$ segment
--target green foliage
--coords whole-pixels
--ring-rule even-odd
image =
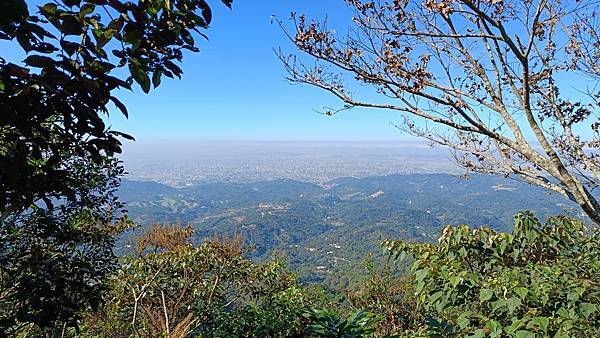
[[[27,55],[22,66],[0,58],[0,105],[2,112],[0,123],[0,212],[3,216],[29,208],[36,200],[43,199],[47,203],[51,203],[50,197],[75,198],[69,161],[73,159],[86,159],[100,165],[104,155],[110,156],[121,151],[119,137],[131,139],[128,135],[108,129],[100,116],[107,113],[111,102],[127,117],[127,109],[114,94],[118,89],[130,89],[133,81],[137,82],[146,93],[150,90],[150,75],[155,86],[159,86],[161,76],[180,77],[182,71],[176,63],[183,59],[183,50],[197,51],[191,32],[207,28],[212,16],[206,1],[176,0],[169,1],[159,0],[128,2],[117,0],[66,0],[46,3],[37,7],[36,14],[29,11],[24,0],[9,0],[2,3],[3,15],[0,24],[0,39],[16,42],[11,45],[24,51]],[[118,69],[126,66],[130,69],[128,74]],[[223,0],[228,6],[231,0]]]
[[[472,337],[595,336],[600,332],[599,239],[598,230],[592,234],[578,221],[562,216],[551,218],[543,225],[528,212],[517,215],[513,234],[498,233],[488,228],[446,227],[437,245],[389,241],[384,244],[396,258],[407,253],[413,255],[412,272],[406,276],[398,276],[387,266],[377,269],[373,260],[366,260],[367,280],[345,291],[350,312],[344,304],[332,304],[320,289],[301,285],[295,275],[286,271],[285,262],[277,256],[264,263],[256,263],[245,257],[249,252],[238,235],[215,237],[197,246],[192,245],[193,231],[188,227],[155,225],[138,237],[131,256],[122,257],[119,269],[110,277],[108,302],[83,318],[82,332],[68,331],[72,335],[99,337],[145,336],[270,337],[309,336],[322,337],[422,337],[449,336]]]
[[[521,213],[515,217],[515,227],[512,234],[498,233],[488,228],[471,229],[467,226],[453,227],[449,226],[444,229],[437,245],[429,244],[412,244],[400,241],[389,241],[384,244],[396,257],[408,253],[414,256],[412,275],[418,305],[429,317],[427,324],[428,334],[448,334],[477,337],[500,337],[553,336],[558,337],[591,336],[600,334],[600,240],[598,228],[592,236],[581,222],[562,216],[549,218],[546,224],[541,223],[529,213]]]
[[[156,219],[193,224],[199,238],[210,236],[214,231],[225,233],[234,228],[239,229],[248,244],[257,247],[251,256],[258,259],[267,259],[274,251],[286,256],[288,267],[299,274],[303,282],[321,284],[331,290],[342,290],[365,278],[364,268],[360,262],[372,251],[374,261],[381,266],[386,260],[386,254],[381,250],[380,243],[385,239],[401,239],[410,241],[435,242],[441,228],[447,224],[482,224],[503,232],[511,232],[513,216],[526,205],[543,219],[564,209],[574,210],[576,205],[565,202],[563,196],[547,194],[543,189],[493,176],[471,175],[467,181],[447,174],[412,174],[356,178],[335,179],[327,184],[333,186],[326,189],[315,184],[288,180],[279,180],[245,183],[206,183],[178,189],[151,182],[124,181],[118,195],[127,203],[130,217],[143,224],[149,224]],[[394,272],[408,272],[408,267],[393,265]],[[379,190],[385,193],[375,198],[368,197]],[[509,190],[494,190],[499,186],[506,186]]]
[[[375,326],[383,319],[378,316],[371,313],[360,310],[353,313],[346,319],[342,318],[337,312],[327,309],[321,309],[317,310],[313,309],[306,313],[306,317],[310,320],[310,324],[307,329],[309,333],[313,334],[318,337],[327,337],[350,338],[362,337],[370,335],[375,332]]]
[[[196,247],[192,246],[189,241],[192,231],[188,228],[155,226],[138,240],[137,257],[124,257],[119,270],[111,277],[111,292],[108,303],[101,309],[89,315],[84,322],[84,336],[159,336],[184,337],[189,335],[219,337],[289,336],[302,334],[307,322],[301,314],[310,306],[322,306],[325,301],[324,295],[316,290],[306,289],[299,284],[296,276],[287,272],[283,261],[276,258],[266,264],[257,264],[243,256],[248,252],[239,236],[215,238]]]
[[[112,252],[114,235],[127,225],[126,218],[113,225],[111,209],[117,207],[112,195],[117,183],[116,177],[121,170],[113,161],[107,161],[103,167],[72,169],[78,171],[79,186],[78,193],[82,196],[77,203],[65,202],[52,209],[33,207],[28,214],[5,221],[0,230],[0,331],[12,335],[19,334],[34,336],[43,332],[55,332],[52,328],[61,329],[63,325],[74,326],[82,310],[98,307],[106,290],[104,279],[114,271],[115,257]]]
[[[388,262],[385,263],[382,268],[377,268],[374,260],[369,256],[365,262],[365,267],[368,275],[349,289],[345,290],[346,300],[354,310],[364,310],[378,315],[383,319],[377,324],[376,331],[378,335],[391,334],[416,327],[422,322],[422,315],[418,310],[414,296],[414,290],[406,275],[402,275],[393,272]]]
[[[133,139],[128,135],[108,129],[101,117],[108,114],[111,103],[124,115],[128,114],[126,107],[115,95],[121,89],[131,89],[135,80],[146,94],[150,89],[150,75],[155,88],[160,85],[162,76],[180,77],[182,72],[177,63],[182,61],[184,50],[198,51],[191,32],[207,28],[212,16],[208,4],[202,0],[154,0],[133,2],[117,0],[53,0],[30,9],[24,0],[3,0],[0,4],[0,38],[8,46],[26,54],[22,62],[0,58],[0,332],[55,335],[67,327],[75,326],[82,310],[96,309],[102,300],[105,277],[113,272],[115,257],[112,252],[113,240],[117,227],[110,226],[121,207],[113,195],[123,171],[115,157],[121,150],[121,138]],[[231,6],[231,0],[223,0],[226,5]]]

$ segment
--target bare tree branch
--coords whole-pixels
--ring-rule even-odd
[[[374,1],[346,0],[347,5],[355,11],[348,35],[342,37],[328,29],[327,21],[309,21],[302,15],[292,15],[292,30],[278,20],[284,33],[302,54],[287,56],[280,49],[277,53],[287,71],[289,82],[314,86],[332,94],[343,103],[342,108],[325,112],[332,114],[355,107],[392,110],[405,114],[401,130],[453,149],[457,162],[472,171],[513,177],[560,194],[577,203],[592,221],[600,224],[600,205],[590,191],[599,185],[600,169],[597,149],[600,145],[600,93],[589,92],[587,84],[600,78],[600,20],[593,14],[600,9],[597,0],[567,2],[555,0],[514,1],[474,0],[384,0]],[[380,100],[357,99],[350,92],[357,84],[370,86],[380,96]],[[574,98],[563,94],[578,85],[589,94]],[[311,68],[304,65],[309,59],[316,63]]]

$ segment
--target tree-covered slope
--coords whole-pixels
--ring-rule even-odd
[[[337,277],[335,271],[356,269],[369,251],[381,256],[380,242],[387,238],[421,241],[433,241],[439,234],[439,229],[448,224],[468,224],[489,226],[500,231],[509,231],[513,215],[524,209],[532,210],[542,218],[561,213],[576,215],[574,205],[560,196],[548,193],[543,189],[500,177],[473,175],[466,179],[446,174],[413,174],[369,177],[365,178],[340,178],[321,185],[290,180],[278,180],[244,183],[216,183],[196,185],[177,189],[151,182],[124,182],[120,193],[127,202],[130,217],[144,226],[153,222],[179,222],[192,225],[196,230],[197,240],[219,233],[238,231],[244,236],[247,245],[255,246],[254,257],[264,259],[276,251],[287,256],[291,268],[299,270],[306,280],[319,281]]]

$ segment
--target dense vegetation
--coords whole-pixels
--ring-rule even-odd
[[[360,283],[344,290],[342,298],[334,298],[317,286],[300,284],[295,274],[286,271],[284,260],[276,256],[264,263],[257,263],[245,257],[248,252],[239,236],[213,237],[196,246],[192,244],[193,229],[181,226],[153,226],[139,235],[130,255],[121,258],[119,268],[109,279],[108,297],[98,310],[83,313],[78,332],[72,328],[61,333],[68,336],[105,337],[140,336],[265,337],[269,336],[348,337],[376,336],[417,337],[442,336],[495,337],[528,337],[545,336],[562,337],[597,336],[600,332],[600,231],[587,229],[581,222],[564,216],[551,217],[544,225],[528,212],[515,216],[515,224],[513,233],[499,233],[487,227],[448,226],[443,229],[438,244],[388,241],[383,245],[391,255],[390,265],[399,264],[410,255],[412,268],[408,274],[400,275],[367,262],[368,273]],[[20,332],[22,336],[33,335],[30,327]]]
[[[408,253],[414,256],[411,276],[419,309],[428,316],[427,323],[416,331],[426,335],[436,334],[480,337],[489,336],[531,337],[538,336],[566,337],[595,336],[600,335],[600,232],[596,227],[591,234],[579,221],[562,216],[549,218],[544,225],[529,213],[516,215],[513,234],[498,233],[488,228],[471,229],[466,226],[444,228],[437,244],[410,244],[400,241],[386,243],[387,248],[395,255]]]
[[[0,39],[26,56],[23,61],[0,59],[0,337],[187,337],[290,336],[294,337],[433,336],[502,337],[561,337],[600,336],[600,231],[566,215],[550,217],[543,224],[530,213],[519,213],[512,227],[505,222],[511,207],[527,205],[545,216],[570,206],[523,185],[508,188],[495,184],[497,206],[492,210],[480,208],[485,192],[465,188],[439,177],[415,176],[412,181],[339,179],[325,187],[297,182],[260,182],[247,185],[209,185],[177,190],[155,184],[136,188],[151,189],[160,200],[130,200],[129,204],[141,227],[121,215],[123,205],[116,196],[123,170],[116,156],[121,150],[121,138],[132,138],[107,127],[102,118],[112,106],[127,117],[127,109],[115,95],[136,83],[146,93],[160,85],[162,77],[180,77],[183,51],[198,51],[192,32],[202,36],[213,15],[205,0],[55,0],[31,9],[24,0],[5,0],[0,3]],[[378,13],[378,19],[398,23],[393,40],[384,40],[386,58],[376,58],[401,81],[379,89],[390,97],[389,87],[431,100],[455,112],[432,120],[458,129],[458,144],[413,127],[410,131],[465,152],[464,163],[472,170],[513,175],[564,195],[597,224],[600,206],[591,192],[600,174],[596,154],[586,150],[597,147],[598,122],[593,122],[590,141],[572,134],[573,127],[594,115],[597,97],[590,103],[561,100],[553,71],[577,70],[598,76],[597,54],[585,55],[586,47],[598,50],[597,34],[581,41],[581,37],[597,32],[595,17],[584,10],[596,5],[580,1],[558,8],[542,0],[533,12],[531,0],[505,7],[505,1],[425,1],[426,16],[442,17],[453,31],[451,15],[471,15],[484,35],[425,33],[406,15],[412,1],[394,1],[383,7],[372,2],[350,1],[362,23]],[[486,81],[487,67],[475,61],[465,73],[470,93],[429,81],[428,56],[413,65],[401,44],[415,36],[458,40],[460,53],[470,55],[459,41],[465,38],[482,38],[489,53],[507,67],[500,70],[492,61],[498,88]],[[365,54],[354,45],[344,50],[318,23],[307,24],[303,17],[297,21],[295,45],[311,55],[354,73],[359,81],[382,86],[384,77],[355,68]],[[303,258],[286,249],[311,244],[309,252],[343,249],[354,257],[365,258],[363,275],[336,269],[326,288],[305,282],[324,279],[300,277],[286,268],[286,258],[271,252],[285,251],[296,268]],[[297,64],[284,60],[293,78],[330,90],[350,106],[359,106],[335,79],[318,69],[295,72]],[[484,125],[472,107],[473,99],[499,113],[517,138],[516,142],[500,133],[501,127]],[[524,16],[531,43],[517,46],[504,30],[506,18]],[[510,113],[525,113],[542,149],[534,149],[522,136]],[[552,64],[557,44],[552,42],[558,29],[567,29],[569,46],[565,54],[571,64]],[[356,247],[349,240],[378,242],[389,236],[402,240],[382,242],[390,259],[383,262],[384,253],[367,256],[368,246]],[[523,80],[506,62],[498,44],[507,43],[523,69]],[[580,12],[576,25],[560,26],[553,13],[556,8],[563,15]],[[199,227],[147,224],[161,217],[192,222]],[[513,100],[508,113],[500,85],[510,82]],[[538,121],[562,127],[562,134],[545,134]],[[334,264],[346,258],[322,256],[310,263]],[[467,221],[492,227],[442,226]],[[398,110],[420,114],[420,108],[406,105]],[[465,221],[464,204],[475,210]],[[430,89],[447,93],[445,97],[427,94]],[[145,218],[136,211],[155,207]],[[432,233],[442,230],[436,245]],[[547,45],[528,54],[541,41]],[[434,43],[438,52],[452,52]],[[532,95],[539,107],[531,111]],[[485,87],[486,97],[476,99]],[[522,106],[512,112],[514,101]]]
[[[500,231],[512,231],[512,217],[525,205],[542,218],[555,214],[569,212],[575,216],[575,205],[556,195],[549,195],[542,189],[492,176],[472,175],[468,180],[445,174],[415,174],[339,179],[319,185],[288,180],[269,181],[239,184],[225,183],[201,184],[178,189],[152,182],[124,181],[118,194],[125,203],[130,217],[141,224],[147,225],[156,221],[189,224],[195,228],[197,239],[209,237],[215,233],[226,233],[236,229],[245,239],[245,243],[256,248],[250,257],[260,260],[268,259],[274,251],[285,255],[290,269],[299,273],[302,282],[322,283],[333,289],[349,286],[354,280],[363,276],[366,271],[360,262],[370,253],[379,265],[386,259],[379,246],[383,239],[398,239],[427,242],[435,241],[441,228],[448,224],[473,224],[489,226]]]
[[[127,108],[119,99],[119,90],[132,90],[136,82],[145,93],[161,85],[161,79],[180,77],[183,51],[198,51],[192,33],[207,29],[212,17],[208,3],[201,0],[153,0],[132,2],[117,0],[66,0],[42,2],[35,6],[23,0],[2,0],[0,4],[0,38],[3,42],[0,69],[0,334],[9,336],[22,329],[68,327],[77,327],[81,311],[98,308],[104,298],[106,278],[114,272],[117,261],[113,252],[115,235],[129,224],[121,215],[121,205],[113,194],[124,171],[115,155],[121,152],[121,140],[133,137],[108,128],[103,119],[111,110],[128,116]],[[11,53],[4,54],[5,48],[12,48]],[[226,5],[231,5],[231,0],[223,0]]]
[[[237,235],[212,238],[195,247],[189,241],[193,232],[190,228],[177,226],[160,227],[156,225],[138,238],[134,255],[122,258],[120,269],[110,279],[111,291],[104,308],[85,317],[83,327],[83,336],[116,337],[133,335],[145,337],[152,336],[186,337],[191,335],[229,337],[242,336],[254,337],[263,336],[291,336],[303,331],[307,321],[301,315],[304,309],[323,306],[325,299],[323,293],[302,287],[295,276],[285,270],[285,263],[277,257],[263,264],[257,264],[244,257],[248,250]]]

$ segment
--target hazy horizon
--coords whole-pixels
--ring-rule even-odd
[[[350,176],[359,177],[407,173],[458,172],[448,149],[428,146],[425,142],[411,141],[309,141],[205,140],[146,140],[126,144],[121,158],[128,173],[127,179],[150,180],[174,186],[182,186],[196,183],[215,182],[244,182],[285,178],[311,182],[324,182],[336,178]]]

